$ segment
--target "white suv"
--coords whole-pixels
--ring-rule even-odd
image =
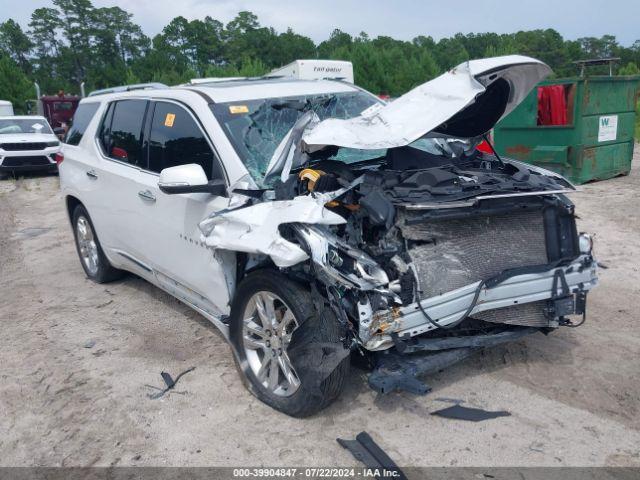
[[[350,352],[358,351],[374,364],[368,383],[378,391],[408,390],[424,394],[429,388],[414,377],[462,358],[481,348],[539,331],[548,332],[562,325],[575,326],[568,315],[584,315],[587,291],[597,282],[590,236],[577,234],[572,203],[564,196],[574,188],[558,174],[478,151],[475,146],[500,118],[509,113],[550,70],[541,62],[525,57],[509,56],[466,63],[388,104],[348,82],[327,80],[247,79],[98,95],[82,100],[68,136],[60,169],[61,186],[83,268],[89,278],[101,283],[118,277],[123,270],[135,273],[177,297],[214,323],[228,339],[245,384],[259,399],[290,415],[305,416],[320,410],[338,396],[347,378]]]
[[[0,175],[31,171],[56,171],[56,156],[60,149],[61,143],[44,117],[38,116],[5,116],[0,118]]]

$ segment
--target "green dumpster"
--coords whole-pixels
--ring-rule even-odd
[[[553,80],[540,83],[517,108],[494,127],[494,142],[498,153],[558,172],[577,184],[593,180],[628,174],[630,170],[634,144],[634,128],[636,116],[636,104],[639,98],[640,76],[589,76]]]

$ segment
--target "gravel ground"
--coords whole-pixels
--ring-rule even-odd
[[[601,284],[590,296],[588,322],[579,329],[562,329],[547,337],[540,335],[483,353],[427,379],[434,389],[429,396],[394,394],[380,398],[366,386],[365,372],[354,369],[342,398],[318,416],[303,420],[291,419],[261,404],[243,388],[224,339],[207,321],[152,285],[132,276],[112,284],[98,285],[86,280],[78,260],[55,176],[1,181],[0,188],[0,319],[2,326],[0,365],[0,465],[76,466],[107,465],[200,466],[294,465],[303,466],[358,465],[335,441],[336,437],[351,438],[366,429],[401,466],[640,466],[640,334],[637,324],[640,295],[640,148],[637,144],[634,169],[629,176],[584,186],[573,198],[578,206],[579,230],[596,232],[596,254],[608,268],[600,270]],[[447,405],[439,397],[464,399],[467,405],[512,412],[512,416],[476,423],[447,420],[428,414]],[[148,398],[162,383],[161,370],[176,374],[194,365],[198,368],[181,379],[175,390],[157,400]]]

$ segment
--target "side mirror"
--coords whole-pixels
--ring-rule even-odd
[[[163,193],[168,194],[203,193],[208,193],[215,196],[226,196],[226,186],[224,181],[219,179],[208,181],[205,173],[201,166],[197,164],[186,164],[164,169],[160,172],[160,176],[158,184],[159,188]]]
[[[63,135],[66,133],[66,129],[63,127],[57,127],[53,129],[54,134],[59,135]]]

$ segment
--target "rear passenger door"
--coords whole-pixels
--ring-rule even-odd
[[[146,166],[146,156],[142,141],[146,116],[150,101],[143,99],[127,99],[110,102],[98,131],[98,148],[101,154],[100,162],[96,162],[95,167],[86,172],[88,179],[96,186],[89,210],[103,247],[108,250],[107,254],[117,264],[126,264],[130,267],[140,267],[139,260],[142,255],[137,238],[144,233],[136,222],[139,207],[138,186],[138,179],[141,167]]]
[[[164,168],[193,163],[201,165],[209,179],[225,179],[222,166],[215,154],[213,147],[195,115],[184,105],[168,101],[157,101],[151,103],[145,138],[148,155],[147,170],[141,170],[137,187],[141,194],[138,200],[137,217],[135,222],[144,233],[138,239],[140,245],[136,248],[144,251],[144,260],[153,267],[158,282],[169,291],[213,315],[217,316],[228,311],[228,288],[220,260],[225,256],[234,254],[213,251],[200,240],[199,223],[212,212],[225,208],[228,203],[226,198],[203,193],[168,195],[161,192],[158,187],[159,174]]]

